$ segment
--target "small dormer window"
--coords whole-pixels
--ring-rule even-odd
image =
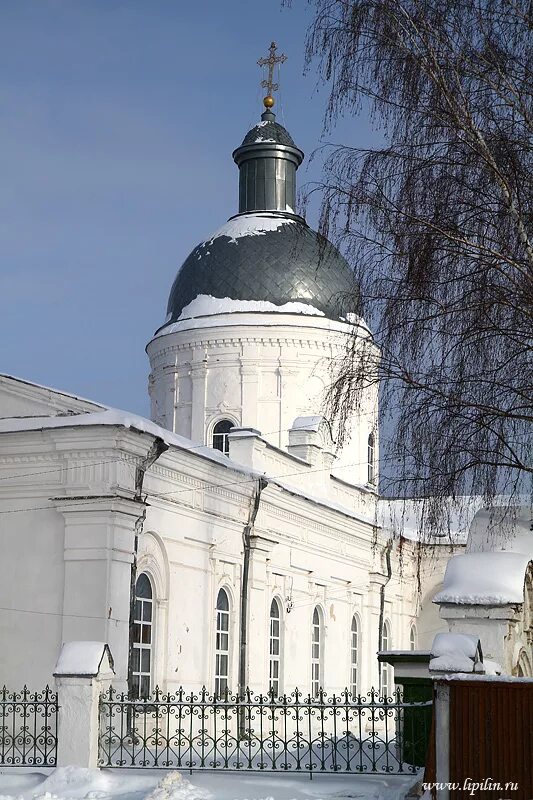
[[[371,432],[368,437],[367,459],[368,465],[368,475],[367,479],[369,484],[374,485],[376,481],[375,458],[375,439],[374,434],[375,433]]]
[[[229,420],[225,419],[217,422],[213,428],[212,443],[212,447],[227,455],[229,454],[229,446],[228,435],[235,425]]]

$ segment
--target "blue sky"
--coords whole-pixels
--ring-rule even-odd
[[[305,0],[293,0],[292,8],[282,8],[279,0],[1,0],[0,17],[0,370],[148,415],[146,343],[165,317],[167,298],[175,273],[192,248],[237,210],[237,171],[230,154],[261,115],[261,72],[256,64],[274,38],[289,58],[282,69],[282,87],[275,111],[308,156],[320,143],[325,97],[313,72],[303,76],[304,36],[313,12]],[[368,125],[361,120],[348,120],[325,140],[366,145],[373,137]],[[299,186],[320,174],[319,159],[299,170]]]

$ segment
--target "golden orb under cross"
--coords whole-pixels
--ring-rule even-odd
[[[266,109],[267,108],[271,108],[275,105],[275,100],[273,96],[269,95],[268,95],[263,99],[263,103]]]

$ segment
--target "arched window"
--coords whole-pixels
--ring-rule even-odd
[[[228,687],[229,665],[229,635],[230,613],[230,605],[228,595],[224,589],[220,589],[217,597],[216,612],[215,685],[215,693],[218,697],[223,696]]]
[[[141,573],[136,581],[132,647],[132,694],[134,698],[144,698],[149,697],[151,689],[153,630],[153,592],[151,583],[149,578],[145,573]]]
[[[229,420],[224,419],[217,422],[213,428],[212,443],[213,448],[218,450],[227,455],[229,452],[229,448],[228,435],[234,426],[234,424]]]
[[[368,437],[367,458],[368,466],[368,472],[367,479],[369,484],[373,485],[376,479],[375,462],[375,437],[373,432],[371,432]]]
[[[381,692],[382,696],[386,697],[390,696],[392,689],[392,680],[391,668],[389,664],[382,662],[380,676]],[[382,632],[381,650],[384,651],[391,649],[391,641],[390,626],[388,622],[384,622]]]
[[[412,651],[416,650],[417,644],[417,636],[416,629],[415,625],[411,625],[410,632],[410,650]]]
[[[278,600],[274,598],[271,603],[270,612],[269,651],[269,688],[274,696],[278,696],[280,692],[281,656],[281,612]]]
[[[311,665],[311,694],[315,697],[319,697],[319,691],[323,683],[323,630],[322,613],[318,606],[314,609],[312,621]]]
[[[359,647],[359,629],[357,617],[354,615],[352,619],[351,628],[351,660],[350,683],[350,689],[353,698],[358,694],[358,669]]]

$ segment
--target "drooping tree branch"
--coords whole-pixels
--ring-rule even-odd
[[[368,381],[380,381],[382,414],[393,419],[384,459],[388,466],[382,488],[396,495],[432,498],[433,512],[450,497],[480,492],[489,503],[497,494],[523,492],[532,473],[530,452],[533,388],[532,350],[533,288],[532,186],[533,78],[531,61],[533,13],[529,0],[311,0],[316,12],[307,39],[307,64],[315,63],[330,91],[325,120],[328,128],[342,115],[369,112],[387,140],[386,147],[359,149],[351,142],[330,147],[325,159],[323,181],[310,189],[321,194],[320,232],[340,243],[354,266],[359,287],[358,310],[370,325],[382,355],[377,360],[356,336],[339,366],[330,392],[331,411],[342,421],[356,411],[361,392]]]

